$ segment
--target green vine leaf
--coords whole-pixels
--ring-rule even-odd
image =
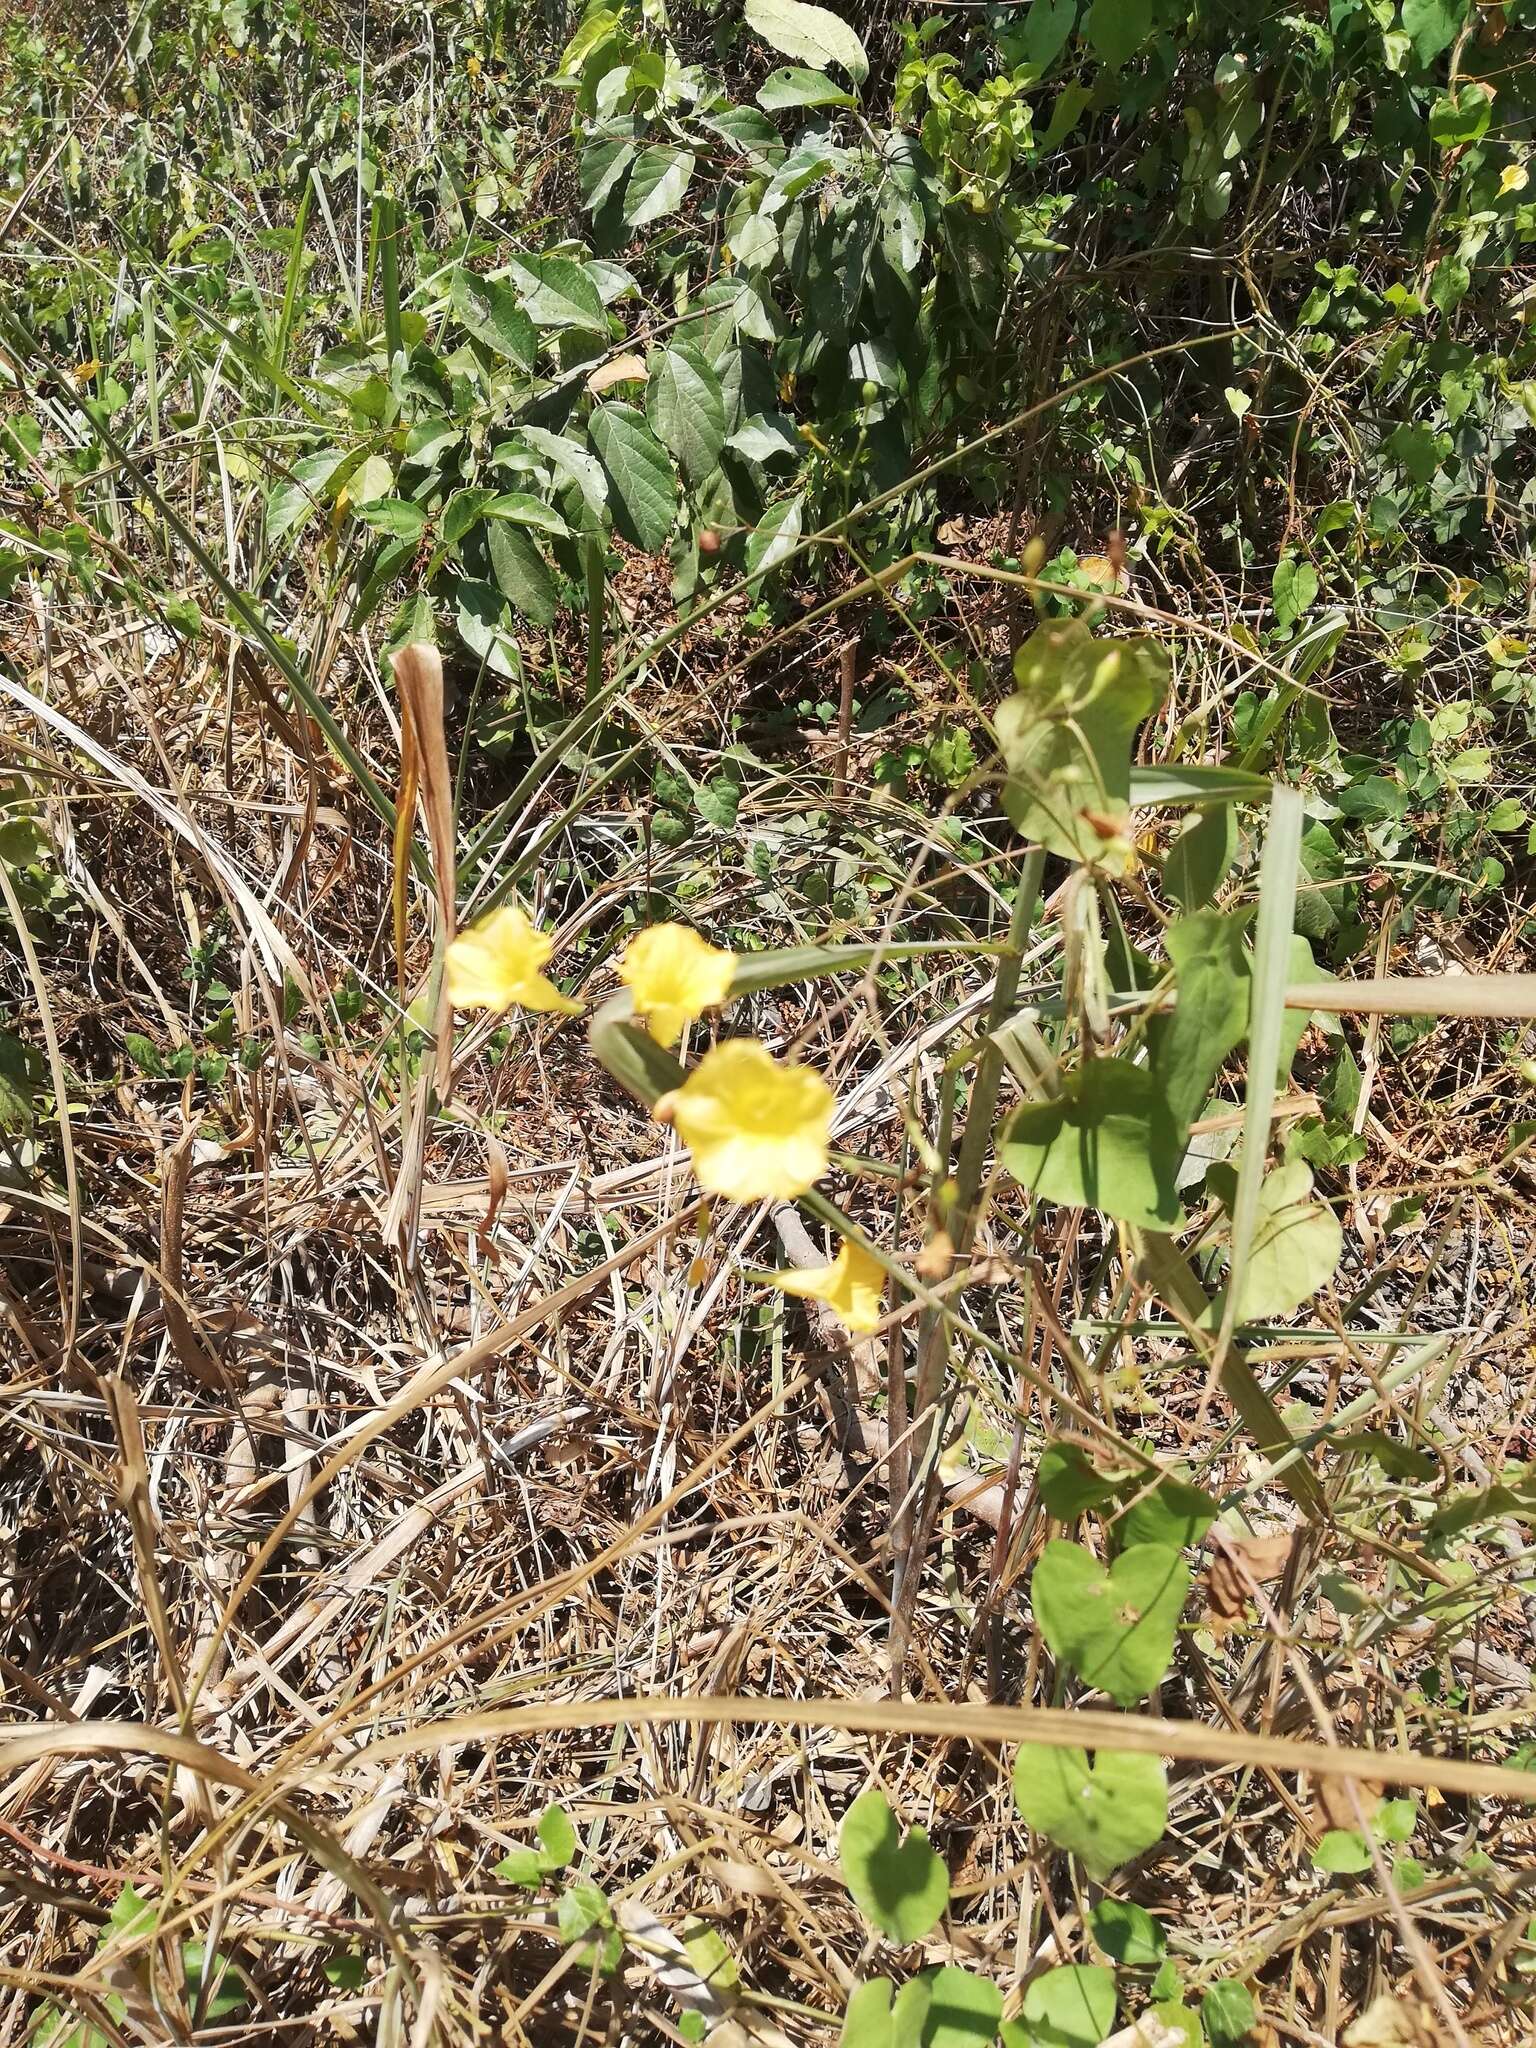
[[[669,458],[637,408],[622,403],[606,403],[595,409],[589,424],[591,439],[612,484],[616,525],[625,538],[648,553],[659,553],[669,535],[677,510],[677,484]]]
[[[1002,2012],[1002,1995],[996,1985],[953,1965],[922,1972],[906,1984],[896,1998],[892,2012],[891,2048],[984,2048],[997,2036]]]
[[[1103,1883],[1113,1871],[1155,1845],[1167,1825],[1167,1790],[1163,1764],[1159,1758],[1134,1752],[1099,1751],[1091,1762],[1087,1750],[1025,1743],[1016,1755],[1012,1784],[1017,1807],[1026,1824],[1062,1850],[1075,1855],[1093,1880]]]
[[[891,1938],[904,1944],[919,1940],[934,1927],[948,1905],[948,1872],[920,1827],[914,1827],[903,1837],[890,1805],[878,1787],[871,1787],[847,1810],[839,1834],[839,1857],[851,1896],[870,1923]]]
[[[1167,664],[1161,649],[1149,640],[1098,641],[1080,620],[1041,626],[1020,648],[1013,663],[1018,690],[997,709],[995,725],[1007,772],[1002,798],[1010,819],[1022,835],[1067,858],[1085,860],[1111,873],[1125,872],[1133,851],[1123,832],[1129,820],[1131,748],[1137,728],[1162,701],[1167,685]]]
[[[1021,2032],[1013,2037],[1031,2048],[1096,2048],[1112,2031],[1118,2002],[1113,1971],[1102,1966],[1077,1964],[1048,1969],[1027,1987],[1021,2013]]]
[[[1148,1694],[1170,1666],[1179,1618],[1191,1583],[1187,1566],[1177,1550],[1166,1544],[1138,1544],[1122,1552],[1108,1570],[1083,1546],[1057,1539],[1048,1542],[1031,1579],[1031,1599],[1036,1619],[1054,1655],[1068,1664],[1085,1684],[1103,1690],[1120,1705],[1128,1705]]]
[[[1242,943],[1250,921],[1246,912],[1225,913],[1200,909],[1176,920],[1165,931],[1165,946],[1176,975],[1177,1005],[1168,1016],[1155,1019],[1149,1030],[1153,1068],[1169,1115],[1183,1138],[1205,1104],[1210,1085],[1223,1062],[1243,1038],[1248,1026],[1250,974]]]
[[[1332,1277],[1344,1249],[1342,1227],[1331,1209],[1312,1198],[1313,1177],[1310,1167],[1298,1159],[1267,1174],[1260,1187],[1257,1226],[1239,1283],[1237,1319],[1240,1323],[1291,1315]],[[1207,1178],[1230,1205],[1236,1183],[1230,1167],[1213,1168]]]
[[[1183,1136],[1171,1117],[1152,1073],[1123,1059],[1094,1059],[1068,1079],[1061,1095],[1021,1106],[1008,1124],[1002,1147],[1003,1163],[1016,1179],[1042,1197],[1065,1206],[1093,1208],[1139,1228],[1164,1232],[1177,1229],[1184,1220],[1175,1180],[1184,1150]]]
[[[781,54],[821,70],[835,63],[858,83],[868,75],[868,59],[861,41],[849,24],[825,7],[807,4],[805,0],[745,0],[743,15],[747,26]]]
[[[682,341],[652,357],[646,395],[646,415],[655,433],[695,483],[702,482],[718,465],[726,434],[725,404],[720,380],[712,365],[694,345]]]

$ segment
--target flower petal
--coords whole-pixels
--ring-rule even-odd
[[[646,1017],[650,1034],[659,1044],[670,1046],[678,1041],[686,1024],[727,1000],[736,959],[731,952],[714,947],[685,925],[670,923],[647,928],[630,941],[618,968],[619,979],[630,988],[636,1010]]]
[[[738,1202],[793,1198],[806,1192],[826,1170],[828,1135],[836,1098],[822,1077],[808,1066],[779,1064],[759,1041],[738,1038],[716,1046],[665,1100],[665,1111],[693,1156],[694,1174],[703,1188]]]
[[[582,1004],[564,995],[541,971],[553,952],[554,939],[534,927],[519,905],[500,906],[460,934],[446,949],[445,971],[448,994],[455,1007],[502,1011],[514,1005],[535,1012],[580,1013]]]

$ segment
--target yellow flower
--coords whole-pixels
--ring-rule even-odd
[[[860,1246],[850,1241],[843,1244],[831,1266],[810,1269],[779,1271],[772,1276],[772,1283],[787,1293],[825,1302],[853,1334],[867,1334],[879,1325],[886,1274],[878,1261]]]
[[[703,1189],[742,1203],[768,1198],[792,1199],[808,1191],[827,1168],[827,1142],[836,1098],[817,1072],[802,1065],[780,1065],[759,1041],[734,1038],[711,1049],[680,1087],[663,1096],[656,1106],[657,1115],[672,1122],[692,1154],[695,1175]]]
[[[583,1006],[562,993],[541,971],[554,951],[554,940],[534,927],[520,906],[508,905],[494,910],[459,935],[448,947],[445,958],[447,988],[452,1003],[459,1008],[482,1008],[500,1012],[514,1005],[530,1011],[578,1014]]]
[[[650,1036],[664,1047],[678,1042],[685,1024],[727,1000],[735,962],[733,953],[715,948],[686,926],[670,923],[651,927],[638,934],[628,945],[618,968],[619,979],[631,990],[636,1010],[646,1017]]]

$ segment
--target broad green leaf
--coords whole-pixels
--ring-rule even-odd
[[[1402,25],[1420,65],[1430,66],[1454,41],[1467,15],[1470,0],[1403,0]]]
[[[1177,1002],[1171,1013],[1156,1019],[1149,1030],[1153,1074],[1182,1145],[1187,1128],[1204,1106],[1213,1077],[1247,1031],[1250,979],[1243,942],[1250,920],[1246,911],[1197,910],[1171,922],[1165,933],[1165,946],[1175,970]]]
[[[855,97],[839,86],[823,72],[797,68],[784,68],[770,73],[756,93],[758,104],[768,113],[800,107],[853,106],[857,104]]]
[[[533,321],[520,305],[515,287],[505,280],[482,278],[462,266],[454,275],[450,296],[451,309],[468,332],[499,355],[530,371],[537,356],[537,337]]]
[[[545,533],[557,539],[569,535],[568,525],[551,506],[527,493],[513,492],[493,495],[483,508],[485,518],[490,521],[504,521]]]
[[[1095,0],[1084,23],[1084,33],[1090,46],[1106,65],[1117,69],[1134,55],[1149,35],[1152,25],[1152,0]]]
[[[1021,1106],[1006,1127],[1002,1148],[1003,1163],[1016,1179],[1045,1199],[1065,1206],[1092,1208],[1147,1230],[1174,1230],[1184,1220],[1175,1181],[1183,1150],[1182,1135],[1168,1113],[1153,1074],[1122,1059],[1095,1059],[1071,1077],[1060,1095]]]
[[[987,2048],[997,2035],[1002,2009],[1002,1994],[996,1985],[954,1965],[924,1971],[907,1983],[897,1997],[892,2011],[891,2048]]]
[[[779,53],[820,70],[835,63],[859,83],[868,73],[868,59],[862,43],[850,24],[825,7],[807,4],[805,0],[745,0],[743,13],[746,25]]]
[[[1250,1322],[1291,1315],[1330,1279],[1343,1252],[1343,1229],[1332,1210],[1312,1198],[1312,1171],[1304,1161],[1295,1160],[1268,1173],[1260,1184],[1256,1227],[1246,1259],[1238,1297],[1237,1321]],[[1211,1171],[1213,1185],[1220,1179],[1217,1168]]]
[[[1095,862],[1113,872],[1124,872],[1133,854],[1127,838],[1131,749],[1137,727],[1162,702],[1167,680],[1166,657],[1150,640],[1098,641],[1080,620],[1042,625],[1017,652],[1014,665],[1018,689],[996,711],[996,730],[1008,773],[1003,794],[1005,809],[1020,834],[1065,857]]]
[[[1283,631],[1289,631],[1316,600],[1320,585],[1316,569],[1308,562],[1286,555],[1277,563],[1272,582],[1272,599],[1276,623]]]
[[[33,1125],[32,1086],[27,1050],[23,1042],[9,1033],[0,1032],[0,1131],[23,1135],[29,1133]]]
[[[1053,1539],[1047,1543],[1031,1578],[1031,1602],[1038,1625],[1055,1657],[1067,1663],[1085,1684],[1104,1691],[1122,1706],[1143,1698],[1163,1677],[1171,1663],[1178,1623],[1190,1582],[1189,1569],[1176,1548],[1161,1544],[1142,1544],[1123,1550],[1108,1569],[1080,1544]]]
[[[439,536],[446,546],[455,547],[476,524],[487,506],[494,500],[496,493],[493,487],[455,490],[443,509],[439,522]]]
[[[718,465],[725,439],[726,419],[722,385],[713,367],[695,346],[683,340],[651,357],[646,394],[646,415],[653,430],[695,484],[701,483]]]
[[[581,1881],[571,1885],[558,1900],[556,1911],[557,1926],[563,1941],[575,1947],[578,1958],[589,1967],[595,1965],[606,1976],[618,1968],[623,1952],[622,1936],[614,1924],[611,1905],[605,1894],[593,1884]]]
[[[930,1846],[925,1831],[915,1826],[903,1837],[894,1814],[879,1787],[869,1787],[848,1810],[839,1831],[839,1858],[851,1896],[872,1925],[903,1944],[919,1940],[935,1926],[948,1904],[948,1874],[944,1864]]]
[[[1200,2015],[1210,2048],[1246,2048],[1257,2029],[1258,2013],[1253,1998],[1244,1985],[1233,1979],[1210,1986],[1201,2002]]]
[[[643,151],[634,165],[626,191],[623,214],[627,226],[637,228],[652,224],[677,210],[693,176],[695,160],[691,152],[672,145],[655,145]]]
[[[578,1845],[573,1825],[562,1807],[553,1803],[546,1808],[537,1825],[537,1833],[541,1848],[541,1862],[545,1870],[554,1871],[564,1868],[574,1860]]]
[[[1230,867],[1238,847],[1238,824],[1235,810],[1231,804],[1215,804],[1191,816],[1170,847],[1163,864],[1163,882],[1170,895],[1187,911],[1194,911],[1209,903]]]
[[[529,1847],[518,1847],[508,1852],[493,1866],[494,1874],[505,1881],[527,1889],[536,1889],[543,1880],[545,1868],[539,1852]]]
[[[1204,2035],[1201,2020],[1196,2013],[1176,1998],[1155,2003],[1142,2016],[1143,2021],[1153,2021],[1162,2031],[1159,2037],[1159,2048],[1204,2048]]]
[[[579,179],[583,205],[591,212],[598,212],[612,195],[635,160],[638,152],[633,140],[620,137],[593,139],[582,151],[579,167]]]
[[[837,2048],[891,2048],[892,2030],[891,2006],[893,1987],[889,1979],[878,1978],[856,1984],[850,1993]]]
[[[1261,801],[1268,798],[1271,786],[1268,777],[1218,764],[1182,764],[1170,766],[1132,767],[1130,777],[1130,799],[1135,806],[1194,804],[1241,801]]]
[[[520,675],[521,665],[516,642],[511,632],[505,598],[493,584],[473,579],[461,579],[454,588],[456,628],[463,643],[494,672],[513,679]]]
[[[556,593],[553,579],[537,548],[524,531],[503,522],[493,522],[486,527],[487,545],[496,584],[503,595],[530,620],[539,625],[551,624],[556,614]]]
[[[1372,1818],[1372,1829],[1378,1841],[1400,1844],[1410,1840],[1417,1823],[1417,1802],[1411,1797],[1383,1798],[1378,1804]]]
[[[333,474],[346,458],[344,450],[335,449],[300,458],[293,464],[291,476],[273,487],[266,502],[265,533],[269,545],[274,545],[299,528],[325,498],[327,486]]]
[[[1127,1478],[1125,1473],[1107,1475],[1095,1469],[1079,1446],[1068,1443],[1053,1443],[1042,1453],[1036,1473],[1037,1488],[1049,1514],[1059,1521],[1070,1521],[1087,1510],[1102,1506],[1115,1498]]]
[[[186,1941],[180,1950],[185,1979],[185,1993],[189,2006],[203,1999],[202,2010],[207,2020],[215,2024],[243,2010],[247,2003],[247,1992],[240,1978],[229,1967],[227,1958],[217,1950],[210,1954],[202,1941]],[[205,1995],[205,1983],[213,1986]]]
[[[1432,139],[1443,148],[1462,146],[1480,140],[1490,126],[1493,95],[1487,86],[1463,81],[1452,92],[1441,95],[1432,106],[1429,117],[1429,129]]]
[[[1073,27],[1077,11],[1077,0],[1031,0],[1018,41],[1019,53],[1039,77],[1043,77],[1064,47]]]
[[[1140,1905],[1107,1896],[1094,1906],[1089,1917],[1090,1930],[1097,1945],[1117,1963],[1129,1967],[1155,1967],[1166,1955],[1167,1941],[1161,1924]]]
[[[670,460],[638,409],[623,403],[605,403],[594,410],[589,425],[590,436],[612,485],[616,523],[624,537],[650,554],[663,548],[677,513],[677,486]]]
[[[589,511],[600,518],[608,503],[608,486],[602,467],[589,451],[568,437],[535,426],[525,426],[520,429],[522,439],[538,453],[546,457],[564,479],[577,485]]]
[[[1117,2000],[1113,1971],[1102,1966],[1078,1964],[1053,1967],[1034,1979],[1026,1990],[1021,2014],[1032,2048],[1097,2048],[1113,2029]]]
[[[1364,1837],[1356,1831],[1334,1829],[1326,1832],[1312,1853],[1312,1864],[1315,1869],[1332,1874],[1359,1874],[1372,1868],[1372,1856]]]
[[[514,258],[510,266],[527,317],[539,328],[574,328],[600,335],[608,333],[607,319],[596,283],[577,259],[561,256],[525,255]]]
[[[751,575],[772,569],[791,552],[800,536],[803,501],[803,495],[798,493],[789,498],[779,500],[769,506],[748,540],[746,552],[746,572]]]
[[[394,491],[395,475],[393,466],[382,453],[369,456],[348,480],[346,486],[347,497],[355,508],[390,495]]]
[[[1160,1544],[1179,1549],[1199,1543],[1216,1518],[1218,1504],[1204,1489],[1167,1474],[1150,1493],[1130,1506],[1118,1526],[1119,1537],[1126,1546]]]
[[[779,459],[799,460],[804,452],[804,444],[797,435],[792,422],[783,415],[776,412],[754,414],[743,420],[741,426],[729,437],[727,445],[750,460],[762,464]]]
[[[1061,1849],[1078,1857],[1091,1879],[1103,1883],[1113,1871],[1155,1845],[1167,1824],[1167,1792],[1164,1768],[1158,1757],[1130,1752],[1098,1751],[1092,1761],[1084,1750],[1025,1743],[1017,1753],[1013,1776],[1014,1799],[1026,1824]]]
[[[372,530],[412,542],[421,536],[428,522],[424,508],[414,502],[396,498],[383,498],[355,507],[355,517]]]

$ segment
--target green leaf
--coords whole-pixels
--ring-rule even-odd
[[[1149,1031],[1153,1074],[1180,1139],[1204,1106],[1213,1077],[1247,1031],[1250,981],[1243,941],[1249,922],[1248,912],[1200,910],[1177,919],[1166,928],[1165,944],[1176,975],[1177,1003],[1170,1015],[1157,1018]]]
[[[1099,1751],[1091,1763],[1086,1750],[1026,1743],[1019,1748],[1013,1774],[1014,1799],[1026,1824],[1061,1849],[1078,1857],[1090,1878],[1102,1883],[1114,1870],[1152,1847],[1161,1837],[1167,1820],[1167,1790],[1163,1765],[1157,1757],[1131,1752]]]
[[[1312,1864],[1317,1870],[1333,1874],[1356,1874],[1372,1869],[1372,1857],[1364,1837],[1356,1831],[1335,1829],[1326,1832],[1312,1853]]]
[[[1424,66],[1431,65],[1454,41],[1466,16],[1469,0],[1403,0],[1402,23],[1419,63]]]
[[[1130,799],[1135,806],[1198,804],[1268,799],[1271,783],[1265,776],[1218,764],[1180,764],[1169,766],[1133,766],[1130,775]]]
[[[456,547],[471,530],[497,495],[493,486],[456,490],[444,506],[439,522],[439,535],[445,546]]]
[[[1123,1550],[1108,1569],[1080,1544],[1053,1539],[1047,1543],[1031,1578],[1031,1600],[1037,1623],[1055,1657],[1067,1663],[1085,1684],[1104,1691],[1121,1706],[1143,1698],[1161,1679],[1171,1663],[1178,1623],[1191,1581],[1188,1568],[1177,1549],[1165,1544],[1139,1544]]]
[[[595,1885],[583,1881],[572,1884],[562,1895],[556,1907],[557,1930],[568,1946],[574,1946],[579,1957],[590,1966],[594,1963],[605,1974],[611,1974],[617,1967],[623,1952],[622,1938],[614,1924],[612,1909],[607,1896]]]
[[[164,1076],[165,1068],[158,1050],[152,1041],[144,1035],[136,1032],[127,1032],[124,1036],[124,1047],[129,1058],[140,1071],[151,1078],[160,1078]]]
[[[772,569],[790,553],[800,537],[803,495],[797,494],[769,506],[748,540],[746,552],[746,571],[749,576]]]
[[[1159,2040],[1159,2048],[1204,2048],[1204,2038],[1201,2020],[1197,2014],[1176,1998],[1154,2004],[1142,2016],[1143,2020],[1152,2019],[1162,2030]]]
[[[181,1957],[186,1985],[187,2002],[192,2005],[202,1996],[205,1982],[211,1982],[214,1988],[206,1996],[203,2007],[206,2018],[214,2024],[243,2010],[247,2003],[247,1992],[241,1980],[229,1967],[227,1958],[217,1951],[210,1955],[203,1943],[190,1940],[181,1947]]]
[[[1021,2015],[1033,2048],[1097,2048],[1112,2030],[1117,2006],[1114,1972],[1100,1965],[1074,1965],[1055,1966],[1033,1980],[1026,1990]]]
[[[1257,1223],[1245,1263],[1238,1299],[1237,1321],[1250,1322],[1290,1315],[1322,1287],[1334,1273],[1342,1253],[1344,1233],[1331,1209],[1311,1198],[1312,1172],[1304,1161],[1296,1160],[1265,1175],[1259,1190]]]
[[[927,1970],[904,1985],[892,2010],[891,2048],[984,2048],[996,2037],[1002,2013],[1002,1994],[996,1985],[953,1965]]]
[[[855,1801],[844,1817],[839,1834],[839,1858],[851,1896],[872,1925],[903,1945],[923,1938],[937,1923],[948,1905],[948,1875],[944,1863],[931,1848],[925,1831],[916,1826],[903,1838],[896,1818],[880,1788],[871,1786]]]
[[[483,506],[484,517],[489,521],[504,521],[548,534],[557,538],[567,537],[570,530],[566,522],[553,507],[527,493],[513,492],[495,495]]]
[[[637,228],[649,225],[676,211],[693,176],[695,158],[691,152],[672,145],[656,145],[642,151],[629,178],[623,213],[626,226]]]
[[[525,370],[532,370],[537,356],[537,337],[533,322],[519,304],[517,291],[505,280],[483,279],[463,266],[455,273],[450,294],[450,308],[467,331],[497,354],[512,361]]]
[[[1043,625],[1020,648],[1013,664],[1019,688],[996,711],[996,730],[1008,773],[1002,800],[1017,831],[1056,853],[1123,872],[1132,855],[1123,833],[1128,820],[1131,749],[1137,727],[1162,702],[1167,682],[1166,658],[1151,640],[1097,641],[1081,620]]]
[[[1161,1924],[1140,1905],[1114,1898],[1104,1898],[1095,1905],[1090,1914],[1090,1928],[1097,1945],[1117,1963],[1129,1967],[1155,1967],[1166,1955],[1167,1941]]]
[[[637,148],[633,141],[621,137],[596,139],[588,143],[582,151],[579,167],[579,180],[583,204],[589,212],[598,212],[611,196],[637,157]]]
[[[801,107],[852,106],[857,104],[856,98],[840,87],[823,72],[797,68],[783,68],[770,73],[756,93],[757,103],[768,113]]]
[[[541,1848],[540,1860],[545,1871],[556,1871],[565,1868],[574,1860],[579,1845],[571,1819],[558,1804],[553,1803],[546,1808],[537,1825],[537,1833]]]
[[[361,1988],[366,1978],[366,1958],[361,1948],[337,1946],[325,1954],[322,1963],[322,1972],[331,1987],[344,1991],[355,1991]]]
[[[1170,895],[1185,911],[1196,911],[1209,902],[1230,868],[1238,847],[1238,820],[1231,804],[1216,804],[1191,816],[1169,849],[1163,863],[1163,882]]]
[[[1077,10],[1077,0],[1031,0],[1018,43],[1020,56],[1039,78],[1044,76],[1064,47],[1073,27]]]
[[[1272,581],[1272,599],[1276,623],[1283,631],[1289,631],[1316,600],[1320,586],[1318,573],[1310,563],[1285,554],[1278,563]]]
[[[743,13],[746,25],[779,53],[820,70],[835,63],[858,83],[868,75],[868,60],[862,42],[848,23],[825,7],[807,4],[805,0],[745,0]]]
[[[695,483],[701,483],[718,465],[725,440],[726,418],[724,397],[718,374],[697,347],[685,340],[651,357],[646,394],[646,417],[657,436]]]
[[[729,830],[734,827],[744,786],[738,772],[728,766],[694,791],[694,804],[704,821],[717,829]]]
[[[1117,69],[1132,57],[1147,38],[1152,28],[1152,0],[1094,0],[1084,25],[1084,33],[1090,46],[1106,65]]]
[[[541,1883],[545,1873],[543,1861],[538,1850],[520,1846],[508,1852],[493,1867],[495,1875],[510,1883],[529,1889],[536,1889]]]
[[[547,625],[553,622],[557,607],[554,581],[536,546],[522,529],[500,522],[492,522],[486,527],[487,547],[497,588],[520,611],[535,624]]]
[[[1385,447],[1407,473],[1413,482],[1422,487],[1430,483],[1438,471],[1440,459],[1440,446],[1433,429],[1421,423],[1406,423],[1396,426],[1386,438]]]
[[[588,425],[591,438],[610,480],[614,496],[615,521],[624,537],[648,553],[659,553],[670,533],[677,511],[677,486],[671,463],[639,410],[626,404],[606,403],[596,408]]]
[[[892,2032],[891,2005],[893,1986],[888,1979],[878,1978],[856,1984],[850,1994],[837,2048],[891,2048]]]
[[[510,267],[520,294],[524,312],[537,328],[574,328],[606,336],[608,324],[597,285],[583,265],[571,257],[526,255],[513,258]]]
[[[1372,1829],[1378,1841],[1401,1844],[1410,1839],[1417,1823],[1417,1804],[1413,1797],[1384,1798],[1380,1801],[1372,1818]]]
[[[1060,1521],[1070,1521],[1087,1510],[1101,1506],[1114,1499],[1124,1483],[1125,1474],[1105,1475],[1092,1466],[1079,1446],[1068,1443],[1053,1443],[1042,1453],[1036,1473],[1036,1485],[1049,1514]]]
[[[728,440],[727,445],[752,461],[762,464],[785,458],[798,461],[804,452],[804,445],[794,431],[793,424],[783,415],[776,412],[755,414],[745,419]]]
[[[1068,1079],[1061,1095],[1021,1106],[1007,1125],[1002,1146],[1002,1162],[1018,1181],[1045,1199],[1069,1207],[1089,1207],[1144,1229],[1168,1232],[1184,1220],[1175,1181],[1184,1146],[1151,1073],[1122,1059],[1094,1059]]]
[[[1119,1523],[1119,1533],[1125,1546],[1164,1545],[1179,1549],[1198,1544],[1216,1519],[1217,1503],[1204,1489],[1172,1476],[1165,1476],[1146,1497],[1135,1502]]]
[[[0,1031],[0,1130],[24,1136],[33,1128],[33,1093],[26,1045],[11,1034]]]
[[[1245,1986],[1233,1979],[1212,1985],[1205,1993],[1201,2003],[1200,2017],[1211,2048],[1246,2048],[1257,2028],[1258,2014],[1252,1997]]]
[[[201,638],[204,622],[200,607],[190,595],[167,595],[162,601],[161,609],[167,625],[184,638],[194,640]]]
[[[1491,122],[1492,94],[1485,85],[1462,81],[1453,91],[1440,96],[1431,108],[1428,125],[1431,138],[1444,149],[1478,142],[1487,132]]]
[[[416,541],[426,529],[427,517],[423,507],[410,501],[397,498],[383,498],[355,507],[355,517],[370,529],[407,541]]]
[[[533,449],[549,461],[561,477],[577,487],[588,509],[595,517],[600,518],[608,503],[608,485],[601,465],[586,448],[568,437],[535,426],[525,426],[520,429],[521,437]]]

